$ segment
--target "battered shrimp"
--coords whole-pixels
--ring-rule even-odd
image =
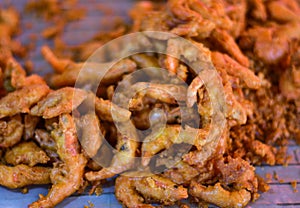
[[[40,148],[33,142],[24,142],[26,143],[22,143],[18,144],[11,149],[6,152],[4,157],[7,163],[14,165],[25,164],[31,167],[35,166],[35,165],[40,163],[43,164],[47,163],[50,159],[44,151]]]
[[[149,204],[144,204],[144,200],[152,200],[156,202],[159,202],[165,205],[171,205],[180,200],[188,197],[187,189],[182,186],[180,186],[168,179],[161,176],[154,175],[150,176],[132,177],[123,176],[119,176],[116,181],[115,188],[115,192],[117,199],[130,208],[137,207],[155,207]]]
[[[180,161],[180,162],[170,169],[166,170],[163,174],[164,177],[168,178],[177,184],[189,184],[192,179],[196,177],[199,173],[197,169],[193,167],[182,161]]]
[[[15,91],[8,94],[0,100],[0,118],[6,117],[7,116],[11,116],[15,115],[19,113],[27,113],[31,110],[28,109],[35,104],[43,98],[48,94],[50,90],[48,86],[46,85],[29,85],[31,86],[27,86]]]
[[[95,97],[95,110],[100,119],[104,121],[115,122],[122,122],[129,121],[131,114],[131,112],[123,108],[119,107],[113,103],[109,100],[104,100],[101,98]],[[112,114],[113,112],[113,116]]]
[[[18,188],[22,188],[22,187],[34,184],[49,184],[50,182],[50,174],[51,170],[50,168],[42,167],[31,167],[24,165],[23,164],[12,167],[7,166],[0,164],[0,185],[13,189]]]
[[[115,175],[125,171],[131,168],[135,165],[135,159],[136,153],[138,146],[138,140],[135,128],[133,125],[130,125],[124,135],[118,134],[118,139],[116,147],[117,151],[113,157],[113,158],[109,167],[103,169],[97,172],[86,172],[85,176],[87,180],[92,181],[100,180],[112,177]]]
[[[202,129],[195,129],[187,126],[183,130],[180,125],[168,125],[162,132],[157,135],[153,136],[149,136],[144,139],[142,146],[142,163],[144,166],[148,165],[150,161],[152,156],[164,149],[167,149],[173,144],[187,143],[188,144],[195,145],[199,150],[209,141],[205,139],[209,131],[209,127]]]
[[[183,85],[167,84],[163,84],[144,82],[138,82],[132,86],[132,89],[135,90],[140,98],[143,97],[147,96],[151,98],[156,99],[162,102],[170,104],[176,104],[177,102],[181,102],[186,100],[186,87]],[[129,103],[129,108],[131,108],[130,104]]]
[[[201,15],[194,11],[189,8],[188,1],[182,0],[169,0],[167,4],[170,10],[178,19],[185,20],[190,20],[194,18],[203,19],[201,16]]]
[[[198,75],[197,77],[193,79],[193,80],[189,86],[187,92],[187,105],[188,107],[192,107],[197,101],[197,95],[198,89],[200,89],[204,84],[202,80]]]
[[[191,195],[196,197],[209,203],[211,203],[221,207],[235,208],[244,207],[248,204],[251,199],[251,194],[246,189],[242,189],[237,191],[228,191],[223,188],[220,183],[216,183],[214,186],[210,186],[206,187],[194,181],[192,181],[189,188],[189,192]]]
[[[210,36],[212,40],[222,48],[235,59],[242,65],[246,67],[249,67],[249,61],[247,57],[242,53],[239,47],[235,41],[232,36],[229,35],[226,31],[218,29],[215,29],[212,33],[212,35]]]
[[[267,8],[269,13],[272,18],[280,22],[298,21],[299,23],[300,19],[299,14],[300,10],[298,6],[298,11],[294,11],[285,4],[286,3],[278,0],[276,1],[272,1],[268,3],[267,4]],[[297,6],[297,3],[296,4]]]
[[[26,72],[25,71],[21,66],[14,58],[10,58],[7,62],[6,69],[5,67],[4,74],[4,87],[5,87],[7,91],[14,91],[15,89],[19,89],[26,86],[34,85],[39,84],[44,84],[45,86],[46,82],[43,79],[43,78],[36,74],[30,75],[31,76],[26,76]]]
[[[85,63],[84,62],[76,63],[70,60],[62,59],[58,59],[49,48],[46,48],[47,53],[45,57],[47,62],[48,61],[57,72],[57,73],[53,75],[49,78],[49,85],[57,88],[67,86],[74,86],[75,83],[79,85],[84,84],[100,84],[96,81],[100,81],[100,77],[102,77],[101,84],[107,84],[105,85],[113,84],[117,82],[121,79],[123,75],[135,71],[137,65],[132,60],[128,59],[124,59],[116,63],[106,72],[100,69],[106,68],[112,65],[114,63],[93,63],[89,62]],[[82,71],[80,70],[85,69],[84,73],[79,73]],[[79,74],[81,78],[77,79]]]
[[[249,4],[251,8],[251,13],[252,17],[253,17],[258,20],[265,21],[266,21],[267,17],[267,13],[266,8],[264,4],[263,0],[248,0]]]
[[[22,119],[20,115],[17,115],[9,119],[8,121],[2,120],[0,122],[0,147],[6,148],[10,147],[14,145],[20,141],[22,137],[24,126],[22,123]]]
[[[260,88],[261,84],[259,77],[258,77],[249,69],[241,65],[237,62],[228,56],[229,55],[218,53],[220,52],[213,52],[212,55],[212,60],[216,68],[221,68],[225,69],[228,74],[237,77],[241,80],[244,81],[248,88],[252,89],[256,89]]]
[[[23,136],[25,140],[29,140],[29,139],[33,138],[35,129],[36,129],[36,127],[40,120],[40,118],[35,116],[32,116],[28,114],[27,113],[24,117],[24,132]]]
[[[55,91],[50,92],[45,98],[41,100],[31,109],[30,114],[36,116],[41,116],[45,119],[53,118],[58,116],[61,114],[66,113],[70,113],[75,109],[86,99],[87,95],[87,94],[84,90],[69,87],[65,87]]]
[[[78,126],[79,126],[82,132],[81,138],[80,141],[82,147],[86,154],[91,158],[96,155],[97,152],[101,145],[104,138],[101,132],[100,127],[100,123],[98,117],[93,113],[89,113],[79,118],[78,122]]]
[[[59,127],[51,132],[51,136],[54,138],[57,145],[57,151],[59,156],[63,163],[63,167],[55,167],[51,172],[51,178],[52,186],[47,196],[43,196],[37,201],[28,206],[31,208],[38,207],[53,207],[72,194],[78,190],[83,181],[84,168],[87,162],[86,158],[81,154],[79,152],[79,145],[77,139],[76,132],[76,128],[73,120],[71,115],[67,114],[62,114],[59,118]]]

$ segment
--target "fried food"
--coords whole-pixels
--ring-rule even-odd
[[[30,114],[26,114],[24,117],[24,132],[23,134],[24,140],[28,140],[32,138],[33,138],[36,127],[40,120],[40,118],[35,116],[31,116]]]
[[[115,183],[116,192],[115,192],[117,199],[123,203],[128,207],[155,207],[149,204],[144,204],[144,200],[152,200],[156,202],[159,202],[165,205],[171,205],[175,202],[181,199],[188,198],[187,189],[182,186],[179,186],[170,180],[161,176],[153,175],[151,176],[136,176],[138,177],[119,176],[116,180],[116,185]]]
[[[21,188],[28,185],[35,184],[48,184],[51,182],[50,179],[50,174],[51,170],[50,168],[42,167],[30,167],[22,164],[12,167],[6,166],[1,164],[0,167],[0,184],[3,186],[13,189],[17,188]]]
[[[23,142],[25,143],[20,143],[16,145],[10,150],[6,151],[5,155],[4,157],[7,163],[14,165],[24,164],[30,166],[28,167],[32,167],[38,164],[44,164],[48,162],[50,160],[46,153],[33,142]]]
[[[251,194],[246,189],[242,189],[237,191],[228,191],[222,187],[220,183],[216,183],[214,186],[210,186],[206,187],[194,181],[192,181],[189,188],[189,192],[191,195],[196,197],[207,202],[214,204],[220,207],[235,207],[233,208],[240,207],[245,207],[249,202],[251,198]]]
[[[83,180],[84,168],[87,162],[86,158],[81,154],[79,152],[79,145],[77,140],[76,129],[75,124],[72,117],[68,114],[62,114],[59,118],[59,124],[58,128],[52,131],[51,135],[54,139],[57,145],[57,151],[59,156],[63,163],[61,167],[54,167],[51,171],[51,183],[53,184],[47,196],[43,196],[37,201],[28,206],[32,208],[37,207],[52,207],[60,203],[63,199],[77,191],[82,183]]]
[[[85,100],[87,96],[86,92],[82,90],[69,87],[65,87],[55,91],[50,92],[45,98],[41,100],[30,110],[30,114],[34,116],[41,116],[45,119],[48,119],[53,118],[65,113],[70,113],[75,109]]]
[[[31,86],[27,86],[15,91],[8,94],[0,100],[0,118],[3,118],[9,116],[13,116],[19,113],[28,113],[30,112],[30,108],[38,102],[48,94],[50,90],[48,86],[46,85],[29,85]]]
[[[100,122],[98,118],[95,114],[91,113],[89,113],[79,118],[78,124],[80,129],[82,132],[81,136],[80,143],[86,154],[91,158],[93,158],[96,154],[102,143],[104,138],[101,132],[100,127]]]
[[[5,148],[11,147],[12,146],[19,142],[21,140],[23,133],[24,126],[21,120],[21,116],[19,114],[15,116],[10,118],[8,121],[6,121],[2,119],[0,122],[0,147]]]
[[[101,169],[100,171],[96,172],[87,172],[85,175],[86,179],[90,181],[105,179],[112,177],[117,174],[121,173],[132,168],[135,164],[134,165],[136,154],[136,153],[138,146],[138,137],[135,131],[135,128],[130,125],[128,128],[127,133],[123,135],[119,134],[118,135],[116,148],[117,152],[112,159],[112,160],[109,167]]]

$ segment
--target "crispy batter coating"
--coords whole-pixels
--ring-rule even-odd
[[[39,117],[30,115],[31,114],[26,114],[24,117],[24,134],[23,136],[25,140],[29,140],[29,139],[33,138],[36,127],[40,120],[40,118]]]
[[[34,139],[39,145],[45,151],[49,157],[50,159],[51,157],[51,162],[56,161],[58,161],[57,147],[55,142],[48,131],[41,129],[36,129],[35,132]]]
[[[86,179],[90,181],[94,181],[108,178],[112,177],[117,174],[121,173],[131,168],[135,165],[135,159],[136,153],[138,146],[138,138],[135,131],[134,127],[130,126],[128,128],[129,133],[128,131],[125,135],[118,134],[116,149],[117,151],[113,157],[109,167],[101,169],[100,171],[96,172],[87,172],[85,175]]]
[[[192,181],[190,185],[189,192],[191,195],[196,197],[207,202],[212,203],[220,207],[236,208],[241,207],[245,207],[249,202],[251,198],[251,194],[246,189],[242,189],[238,191],[228,191],[222,187],[220,183],[216,183],[214,186],[210,186],[206,187],[194,181]]]
[[[6,151],[5,155],[5,159],[7,163],[14,165],[24,164],[29,166],[32,167],[39,163],[43,164],[48,162],[50,159],[44,151],[40,148],[33,142],[23,142],[25,143],[20,143],[15,146],[10,150]]]
[[[165,205],[172,205],[177,201],[188,197],[187,193],[187,189],[182,186],[179,186],[175,183],[168,179],[161,176],[154,175],[150,176],[132,177],[123,176],[119,176],[116,180],[115,186],[116,190],[115,192],[117,199],[123,203],[128,207],[155,207],[148,204],[144,204],[144,200],[149,200],[161,203]]]
[[[59,156],[63,163],[63,167],[55,167],[51,172],[51,178],[52,186],[47,196],[43,196],[37,201],[28,206],[32,208],[37,207],[53,207],[72,194],[78,190],[83,180],[84,168],[87,162],[86,158],[81,154],[79,152],[79,147],[76,134],[76,129],[75,124],[72,118],[69,114],[62,114],[59,118],[59,127],[51,132],[51,136],[54,138],[57,145],[57,151]]]
[[[245,82],[248,88],[252,89],[256,89],[260,88],[261,84],[259,77],[258,77],[249,69],[241,65],[227,55],[226,54],[222,54],[218,52],[213,52],[212,55],[212,60],[216,68],[221,68],[225,69],[228,74],[232,76],[238,77],[241,81]]]
[[[229,185],[233,186],[234,189],[237,190],[245,189],[251,192],[257,192],[258,184],[257,177],[256,179],[255,172],[255,168],[249,164],[250,163],[240,158],[234,158],[228,157],[226,162],[225,163],[224,159],[217,161],[216,168],[221,174],[221,178],[218,180],[220,181],[222,185]]]
[[[42,167],[30,167],[22,164],[12,167],[7,166],[3,165],[0,165],[0,184],[3,186],[14,189],[16,188],[20,188],[28,185],[37,184],[49,184],[50,182],[50,174],[51,170],[50,168]]]
[[[50,90],[48,86],[46,85],[31,85],[22,88],[13,92],[8,94],[0,100],[0,118],[11,116],[15,115],[19,113],[28,113],[31,106],[32,106],[38,102],[48,94]]]
[[[8,121],[2,120],[0,122],[0,147],[4,147],[5,148],[10,147],[14,145],[20,141],[22,137],[23,133],[24,125],[23,125],[21,120],[22,120],[20,115],[15,115],[17,116],[11,117]]]
[[[222,48],[242,65],[246,67],[249,67],[249,62],[248,58],[244,55],[235,41],[225,30],[221,30],[217,29],[212,32],[212,36],[211,37],[213,41],[217,41],[215,42],[221,46]]]
[[[100,123],[98,117],[93,113],[89,113],[80,117],[77,123],[79,127],[82,132],[80,142],[81,145],[86,154],[91,158],[96,155],[98,150],[100,147],[102,143],[103,139],[105,139],[101,132],[100,127]]]
[[[101,98],[95,97],[95,110],[97,114],[101,120],[105,121],[114,122],[112,121],[119,122],[124,122],[129,120],[131,115],[131,112],[127,110],[116,105],[109,100],[104,100]]]
[[[45,119],[48,119],[56,117],[64,113],[70,113],[75,109],[85,100],[87,96],[86,92],[80,89],[77,89],[69,87],[65,87],[55,91],[50,92],[45,98],[41,100],[31,109],[30,114],[34,116],[41,116]]]

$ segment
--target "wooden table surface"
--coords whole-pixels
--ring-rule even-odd
[[[287,167],[279,166],[264,166],[256,167],[256,172],[264,178],[268,172],[272,175],[276,172],[279,179],[283,179],[281,183],[273,178],[270,182],[270,191],[262,194],[257,202],[249,204],[248,207],[280,207],[284,206],[293,207],[300,207],[300,147],[291,142],[288,151],[292,158]],[[114,12],[115,16],[109,16],[110,20],[120,17],[124,19],[128,19],[126,10],[131,7],[134,1],[116,0],[80,0],[79,5],[87,9],[87,14],[85,18],[77,22],[72,23],[67,26],[63,38],[66,44],[73,45],[81,43],[90,38],[99,30],[110,26],[107,22],[104,13],[99,10],[99,4],[103,5],[109,8]],[[68,207],[73,208],[82,207],[89,204],[89,202],[93,203],[96,207],[104,208],[109,207],[115,208],[122,207],[117,201],[114,195],[114,188],[112,183],[105,185],[103,194],[99,196],[89,196],[86,192],[82,195],[73,195],[62,202],[58,207]],[[32,202],[38,199],[38,194],[47,194],[47,186],[33,186],[29,188],[29,194],[21,194],[19,190],[10,190],[0,186],[0,207],[25,207]],[[0,6],[14,5],[21,13],[22,19],[22,33],[17,38],[23,43],[28,45],[29,38],[32,33],[37,34],[41,34],[42,30],[51,24],[28,14],[24,14],[23,9],[26,0],[0,0]],[[30,53],[29,58],[34,64],[34,71],[40,74],[44,74],[50,71],[50,67],[43,59],[40,53],[40,48],[43,44],[54,45],[51,41],[43,39],[41,36],[37,36],[36,49]],[[297,192],[294,191],[290,183],[292,181],[297,181]],[[25,29],[29,24],[33,26],[29,29]]]

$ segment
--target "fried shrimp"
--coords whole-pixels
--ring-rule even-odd
[[[117,174],[121,173],[134,167],[135,163],[136,152],[138,147],[138,137],[135,128],[132,124],[128,124],[130,125],[126,125],[126,132],[122,132],[125,134],[118,133],[117,138],[117,142],[116,149],[117,151],[113,157],[109,167],[104,168],[97,172],[87,172],[84,176],[88,179],[86,180],[92,181],[104,179],[112,177]]]
[[[12,167],[7,166],[3,165],[0,165],[0,185],[13,189],[17,188],[21,188],[28,185],[35,184],[48,184],[51,182],[50,179],[50,174],[51,170],[50,168],[42,167],[30,167],[22,164]]]
[[[210,186],[206,187],[194,181],[192,181],[189,188],[189,192],[191,195],[196,197],[207,202],[212,203],[220,207],[234,207],[232,208],[244,207],[248,204],[251,198],[251,194],[246,189],[242,189],[237,191],[228,191],[222,187],[220,183],[216,183],[214,186]]]
[[[38,102],[48,94],[50,90],[48,86],[46,85],[29,85],[31,86],[27,86],[15,91],[8,94],[0,100],[0,118],[11,116],[15,115],[19,113],[29,113],[31,107]]]
[[[11,149],[6,152],[4,157],[7,163],[14,165],[24,164],[29,166],[32,167],[39,163],[43,164],[47,163],[50,159],[44,151],[40,148],[33,142],[24,142],[26,143],[22,143],[18,144]]]
[[[123,203],[128,207],[155,207],[149,204],[144,204],[145,199],[150,201],[159,202],[165,205],[172,205],[177,201],[188,197],[187,193],[187,189],[182,186],[179,186],[175,183],[168,179],[161,176],[153,175],[151,176],[132,177],[124,176],[119,176],[116,180],[116,195],[117,199]]]
[[[37,201],[28,206],[31,208],[38,207],[52,207],[60,203],[63,199],[77,191],[82,183],[83,180],[84,168],[87,162],[86,158],[81,154],[79,152],[79,147],[76,134],[76,128],[74,122],[72,118],[69,114],[62,114],[59,118],[59,127],[51,132],[51,136],[55,139],[57,146],[57,151],[59,156],[63,163],[63,167],[54,167],[51,173],[51,181],[53,184],[47,196],[43,196]]]
[[[8,121],[2,120],[0,122],[0,147],[6,148],[10,147],[14,145],[20,141],[22,137],[24,126],[22,123],[22,119],[20,115],[17,115],[9,119]]]
[[[36,116],[41,116],[46,119],[56,117],[64,113],[70,113],[75,109],[85,100],[87,96],[86,92],[80,89],[77,89],[69,87],[65,87],[55,91],[50,92],[45,98],[41,100],[31,109],[30,114]]]
[[[100,129],[100,122],[98,118],[95,114],[91,113],[82,116],[77,123],[80,128],[82,132],[81,139],[80,138],[81,145],[87,155],[91,158],[96,155],[96,154],[102,143],[103,139],[104,139]]]

